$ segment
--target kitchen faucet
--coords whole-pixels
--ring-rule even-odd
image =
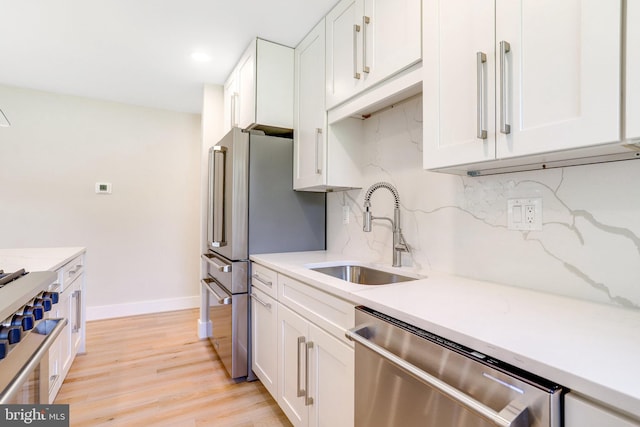
[[[386,182],[379,182],[372,185],[367,191],[365,195],[364,202],[365,211],[363,214],[363,232],[371,232],[372,220],[386,220],[391,223],[393,232],[393,267],[401,267],[401,253],[410,251],[403,237],[400,225],[400,205],[398,192],[394,186]],[[373,193],[380,188],[385,188],[393,194],[394,198],[394,218],[382,217],[377,217],[373,216],[370,210],[371,206],[370,199]]]

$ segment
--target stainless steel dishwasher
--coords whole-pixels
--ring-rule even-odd
[[[355,427],[486,427],[491,426],[534,427],[561,426],[562,387],[532,374],[431,333],[365,307],[356,307],[355,327],[346,333],[355,343]]]

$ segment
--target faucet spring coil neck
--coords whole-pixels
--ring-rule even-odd
[[[398,191],[392,184],[385,182],[377,182],[372,185],[366,192],[364,202],[365,206],[370,206],[370,199],[372,195],[377,189],[381,188],[385,188],[393,194],[394,198],[394,208],[400,208],[400,204]]]

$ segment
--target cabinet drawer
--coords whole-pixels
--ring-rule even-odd
[[[278,275],[276,272],[256,263],[252,263],[251,285],[259,289],[275,299],[277,298],[277,279]]]
[[[354,304],[333,296],[315,288],[283,275],[278,274],[278,301],[304,317],[349,345],[354,345],[344,336],[346,329],[354,327]]]
[[[581,397],[572,392],[565,395],[565,426],[568,427],[636,427],[640,426],[639,422],[630,419],[607,408],[605,408],[595,403]]]
[[[62,277],[61,281],[62,283],[63,289],[65,289],[74,282],[77,278],[81,276],[84,270],[84,256],[80,255],[69,262],[62,267]]]

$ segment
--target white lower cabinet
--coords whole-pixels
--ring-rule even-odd
[[[83,293],[85,276],[84,271],[84,255],[80,255],[57,270],[58,276],[58,283],[54,291],[59,292],[59,299],[58,304],[53,305],[52,309],[48,314],[48,318],[64,318],[69,321],[49,350],[49,403],[53,403],[65,378],[68,373],[77,353],[84,351],[84,329],[85,321],[83,301],[82,297]]]
[[[254,287],[251,294],[251,308],[252,316],[251,320],[252,330],[252,370],[275,399],[277,399],[277,372],[278,367],[277,350],[278,335],[277,302],[271,297]]]
[[[299,427],[313,426],[350,427],[354,422],[354,349],[344,336],[345,330],[353,326],[354,318],[353,304],[318,289],[254,263],[252,269],[263,281],[252,280],[252,369],[275,399],[294,426]],[[268,287],[263,283],[272,282],[274,277],[277,283],[277,300],[266,293]]]
[[[568,393],[565,397],[565,406],[564,427],[640,427],[640,422],[632,420],[622,415],[588,400],[574,393]]]
[[[283,305],[279,303],[278,314],[278,333],[279,367],[279,404],[294,426],[353,426],[354,391],[354,349],[308,321]]]

